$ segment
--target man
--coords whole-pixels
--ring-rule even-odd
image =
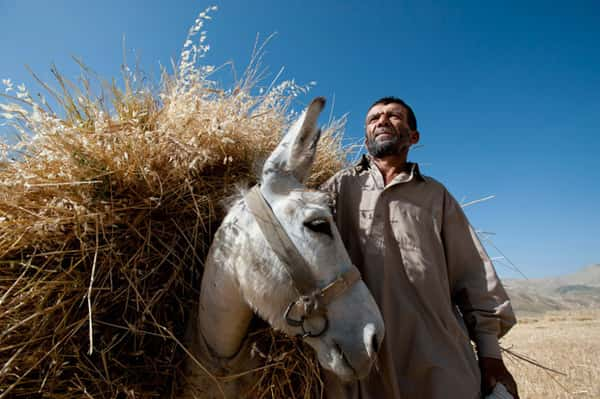
[[[502,361],[498,339],[516,323],[509,300],[486,253],[457,202],[440,183],[421,174],[417,164],[407,162],[409,148],[419,141],[416,119],[411,107],[399,98],[387,97],[376,101],[369,109],[366,118],[366,145],[368,152],[357,165],[337,173],[322,187],[330,192],[334,201],[334,212],[339,231],[353,261],[360,270],[382,312],[386,328],[386,336],[379,351],[378,365],[365,380],[345,386],[330,376],[326,384],[327,397],[427,399],[474,399],[489,394],[497,382],[501,382],[514,397],[518,398],[516,384]],[[477,358],[471,344],[471,339],[475,344]]]

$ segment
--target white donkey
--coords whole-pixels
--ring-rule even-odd
[[[321,365],[345,380],[360,379],[369,373],[384,335],[383,321],[377,306],[356,268],[352,264],[335,227],[325,194],[307,189],[302,184],[311,169],[320,133],[316,121],[326,101],[317,97],[293,125],[265,163],[260,186],[256,186],[233,205],[216,234],[205,264],[197,318],[188,330],[190,352],[197,361],[188,358],[184,398],[241,397],[251,381],[238,378],[226,384],[222,378],[211,379],[202,368],[220,376],[238,373],[256,365],[251,358],[246,338],[254,312],[274,328],[291,336],[300,335],[316,352]]]

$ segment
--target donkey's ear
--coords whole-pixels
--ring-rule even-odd
[[[290,128],[278,146],[267,160],[263,170],[263,179],[267,174],[272,173],[287,175],[292,174],[301,184],[308,176],[315,156],[317,143],[320,137],[320,130],[317,125],[317,119],[325,104],[325,99],[321,97],[314,98],[307,108]]]

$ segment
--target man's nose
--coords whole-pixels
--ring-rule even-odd
[[[377,121],[377,126],[386,126],[391,124],[389,117],[384,113],[382,113],[379,117]]]

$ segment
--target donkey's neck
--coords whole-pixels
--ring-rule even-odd
[[[252,310],[242,297],[239,285],[235,277],[235,271],[233,265],[242,263],[242,252],[239,243],[235,242],[236,234],[229,230],[236,228],[232,226],[219,229],[213,242],[218,243],[212,247],[206,262],[200,297],[197,329],[201,334],[212,353],[220,358],[229,358],[235,355],[240,349],[253,315]]]

